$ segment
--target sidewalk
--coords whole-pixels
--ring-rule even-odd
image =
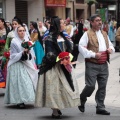
[[[106,97],[105,102],[106,108],[109,107],[115,107],[119,108],[120,106],[120,84],[119,79],[120,79],[119,75],[120,63],[120,53],[118,52],[115,53],[110,56],[109,72],[109,77],[107,87]],[[79,88],[80,92],[82,91],[85,85],[84,81],[85,77],[84,79],[85,76],[84,75],[85,69],[84,60],[82,56],[80,54],[78,60],[79,62],[76,67],[76,73],[78,82],[80,87]],[[87,104],[91,104],[96,106],[95,98],[95,94],[97,89],[97,84],[94,92],[91,97],[88,98],[87,103]]]

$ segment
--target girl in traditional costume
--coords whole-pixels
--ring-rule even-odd
[[[72,52],[72,46],[70,40],[68,40],[63,31],[64,29],[64,21],[57,17],[56,18],[52,18],[50,27],[49,34],[45,40],[44,42],[45,44],[45,56],[42,61],[41,68],[40,66],[39,79],[38,81],[36,95],[35,106],[40,107],[47,107],[53,109],[52,118],[61,118],[62,113],[61,113],[60,109],[77,106],[79,103],[80,105],[79,96],[79,92],[76,79],[73,72],[74,72],[74,69],[72,69],[72,71],[70,67],[66,67],[69,68],[70,68],[68,71],[65,66],[63,63],[61,65],[61,60],[58,60],[57,57],[61,52],[65,52],[66,51],[70,53]],[[65,57],[68,57],[68,53],[67,56]],[[61,57],[58,58],[61,59]],[[56,60],[57,58],[57,62]]]
[[[35,92],[38,76],[38,72],[35,68],[33,62],[31,61],[32,57],[32,55],[31,50],[23,48],[22,45],[23,41],[25,41],[24,36],[25,38],[25,28],[21,26],[20,26],[16,28],[15,33],[15,37],[12,39],[10,49],[10,60],[8,62],[7,79],[6,89],[5,94],[5,104],[17,104],[18,107],[23,108],[25,107],[25,103],[32,102],[34,102],[35,98]],[[28,57],[24,57],[27,55],[27,56],[31,56],[31,59],[28,59]]]
[[[30,33],[31,41],[35,43],[34,50],[36,59],[35,60],[37,66],[39,66],[41,63],[44,56],[43,44],[42,39],[40,35],[40,33],[38,29],[37,23],[35,22],[31,22],[30,25]]]
[[[6,81],[7,69],[7,63],[9,59],[9,57],[5,55],[9,54],[10,46],[12,40],[15,36],[15,29],[19,26],[21,25],[22,27],[23,24],[21,20],[17,17],[15,16],[12,20],[12,31],[9,32],[7,36],[5,45],[4,50],[4,54],[3,55],[1,68],[2,68],[5,81]],[[25,36],[25,39],[29,40],[27,36],[26,38]],[[24,35],[26,36],[26,34]]]

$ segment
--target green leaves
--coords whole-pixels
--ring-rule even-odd
[[[89,4],[87,5],[91,5],[98,2],[95,0],[85,0],[85,3]]]

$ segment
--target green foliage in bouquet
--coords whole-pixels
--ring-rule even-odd
[[[35,44],[31,41],[26,41],[24,40],[21,45],[23,48],[30,50]]]

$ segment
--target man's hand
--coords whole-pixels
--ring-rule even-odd
[[[101,53],[96,53],[95,58],[98,59],[101,57]]]
[[[108,48],[107,50],[108,54],[111,54],[112,53],[112,49]]]

